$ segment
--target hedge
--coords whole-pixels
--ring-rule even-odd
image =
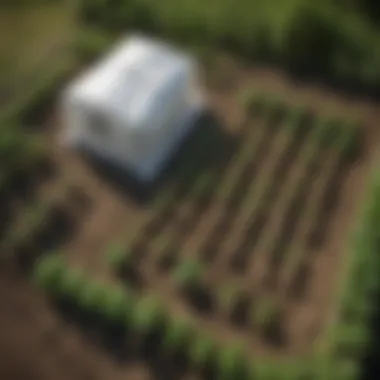
[[[371,323],[373,318],[380,293],[380,228],[380,172],[376,168],[369,185],[368,195],[366,199],[361,218],[356,228],[351,247],[347,271],[344,275],[343,285],[339,297],[339,311],[335,321],[328,332],[328,348],[332,356],[337,358],[341,363],[345,363],[345,368],[350,367],[352,374],[350,378],[346,373],[346,379],[357,379],[358,373],[358,365],[371,348],[373,343],[371,333],[372,327]]]
[[[343,6],[335,5],[331,2],[313,2],[306,0],[275,2],[270,0],[260,1],[242,0],[237,8],[232,0],[220,0],[217,5],[211,3],[207,4],[202,0],[183,1],[165,0],[159,3],[141,0],[120,1],[102,0],[86,0],[81,3],[81,17],[85,24],[107,31],[124,33],[126,29],[151,32],[190,46],[199,45],[211,47],[224,47],[257,61],[274,62],[292,69],[322,74],[343,81],[359,82],[364,86],[377,87],[380,83],[380,74],[378,70],[380,63],[379,45],[380,39],[380,31],[369,24],[361,14],[349,8],[341,10]]]

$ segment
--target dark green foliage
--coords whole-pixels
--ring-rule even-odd
[[[189,343],[194,334],[194,331],[189,321],[185,319],[176,317],[171,319],[168,325],[164,339],[163,346],[173,352],[176,352],[176,350],[183,350],[188,347],[188,343]]]
[[[78,297],[86,286],[87,282],[87,279],[84,273],[79,269],[69,269],[64,272],[60,279],[59,296],[64,299],[76,302]]]
[[[78,295],[78,303],[80,307],[87,312],[98,316],[103,315],[104,310],[106,303],[107,298],[110,290],[106,285],[93,281],[86,281],[85,285],[81,291]]]
[[[380,291],[380,282],[379,278],[380,268],[380,261],[378,253],[380,249],[380,233],[378,227],[380,223],[380,178],[377,168],[370,185],[367,200],[356,232],[353,237],[348,278],[343,291],[338,322],[334,327],[331,338],[334,350],[341,361],[347,363],[343,373],[347,376],[340,378],[358,379],[358,365],[370,343],[371,334],[370,329],[370,321],[374,311],[374,300]]]
[[[135,307],[133,317],[133,323],[136,329],[143,333],[149,333],[165,324],[167,317],[166,312],[161,303],[160,300],[152,296],[146,297],[140,300]]]
[[[109,288],[109,293],[105,301],[104,308],[103,312],[106,319],[112,323],[121,324],[130,321],[132,318],[133,309],[134,301],[132,295],[128,294],[125,290],[119,287]]]
[[[96,58],[109,49],[112,43],[112,38],[107,36],[106,34],[99,31],[86,29],[80,33],[74,43],[74,49],[78,56],[82,62],[86,62],[91,61]]]
[[[49,293],[55,294],[60,291],[61,287],[62,280],[68,270],[65,262],[61,256],[57,254],[52,254],[47,257],[44,257],[36,263],[34,268],[33,277],[35,281],[41,288]]]

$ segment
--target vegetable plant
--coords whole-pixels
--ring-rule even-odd
[[[97,281],[88,280],[85,285],[81,291],[78,295],[78,305],[89,314],[98,317],[103,316],[107,298],[110,292],[110,288],[109,288],[104,284],[96,282]]]
[[[133,310],[134,300],[131,294],[130,294],[124,289],[120,287],[117,287],[109,289],[108,297],[106,298],[103,311],[106,319],[112,323],[120,325],[126,322],[132,319],[132,314]]]
[[[202,265],[198,260],[194,259],[186,259],[180,263],[174,271],[174,280],[178,286],[185,290],[191,290],[197,287],[200,283],[203,271]]]
[[[233,344],[222,347],[219,349],[217,361],[218,365],[217,367],[218,371],[219,378],[222,380],[239,379],[243,380],[248,378],[249,374],[249,370],[248,363],[243,347],[239,344]]]
[[[52,254],[43,257],[34,265],[33,277],[35,281],[41,288],[49,293],[53,293],[54,294],[58,292],[61,286],[62,280],[68,269],[66,264],[62,257],[58,254]]]
[[[132,262],[133,258],[132,252],[127,249],[122,243],[113,243],[108,249],[106,255],[107,260],[110,267],[114,270],[118,272],[122,271],[125,266],[129,266]]]
[[[182,351],[187,348],[190,341],[194,333],[193,329],[190,322],[187,319],[175,317],[169,321],[167,329],[165,333],[164,339],[163,343],[165,348],[171,351],[171,352]]]
[[[162,328],[162,327],[166,322],[167,317],[166,312],[161,303],[159,299],[153,296],[146,296],[137,303],[133,313],[133,325],[140,333],[147,334],[151,333],[158,329]]]
[[[202,333],[197,333],[194,338],[190,346],[189,355],[192,365],[196,368],[201,370],[204,369],[215,362],[217,350],[217,346],[214,340],[208,336]]]
[[[218,302],[219,306],[223,312],[223,313],[227,314],[230,313],[233,306],[234,302],[236,302],[238,294],[239,294],[239,288],[237,284],[232,283],[224,286],[219,290],[218,295]]]

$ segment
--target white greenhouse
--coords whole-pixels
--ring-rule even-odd
[[[64,143],[70,147],[83,148],[131,172],[142,182],[151,182],[157,177],[180,143],[194,125],[204,106],[198,81],[197,64],[192,58],[162,42],[155,41],[141,36],[134,36],[121,41],[112,52],[83,75],[68,86],[63,97]]]

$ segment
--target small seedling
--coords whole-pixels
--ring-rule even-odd
[[[174,272],[174,280],[177,285],[182,288],[186,289],[190,289],[196,287],[200,282],[202,276],[203,270],[202,265],[197,260],[193,259],[188,259],[179,264],[179,265]]]
[[[217,346],[213,339],[204,335],[200,333],[196,335],[196,336],[190,347],[190,357],[192,362],[195,366],[199,368],[203,368],[207,366],[210,362],[214,360],[217,350]]]
[[[360,129],[355,121],[348,120],[341,123],[341,131],[340,135],[335,144],[337,149],[345,156],[351,157],[353,155],[357,152],[360,145],[361,141]]]
[[[44,257],[35,265],[34,270],[33,277],[37,284],[43,289],[49,292],[53,292],[54,293],[58,292],[61,285],[61,282],[65,272],[67,271],[67,265],[61,256],[57,254],[53,254],[46,257]]]
[[[249,368],[247,359],[244,350],[243,346],[239,344],[234,344],[224,347],[219,351],[218,360],[218,373],[221,379],[245,379],[247,375],[248,368]]]
[[[61,297],[66,300],[75,300],[77,296],[85,287],[87,282],[87,278],[82,270],[78,268],[68,269],[63,275],[61,279],[61,284],[59,288],[59,292]]]
[[[149,333],[162,325],[166,320],[166,313],[159,299],[152,296],[148,296],[139,301],[136,306],[134,310],[134,314],[133,319],[134,325],[140,332],[145,333]]]
[[[229,284],[222,287],[223,288],[219,291],[218,298],[218,302],[219,306],[224,313],[229,313],[231,310],[233,303],[236,302],[238,293],[239,293],[239,288],[237,284]]]
[[[88,281],[83,288],[77,295],[79,304],[83,309],[89,313],[96,315],[102,315],[104,308],[105,303],[109,293],[109,290],[106,285],[96,282],[92,281]]]
[[[288,112],[287,112],[285,116],[285,120],[283,121],[284,127],[284,129],[290,131],[288,132],[295,133],[299,131],[299,130],[303,125],[302,126],[303,118],[304,120],[306,114],[306,110],[304,106],[300,105],[293,108],[290,108]]]
[[[254,325],[263,330],[264,334],[266,334],[278,320],[280,315],[279,308],[277,302],[271,298],[264,298],[257,304],[255,306],[253,310],[253,321]]]
[[[188,320],[180,318],[174,318],[168,323],[168,327],[164,339],[164,343],[163,341],[164,346],[170,350],[174,351],[184,349],[188,344],[191,338],[195,334],[190,323]]]
[[[108,264],[112,269],[117,271],[121,270],[124,266],[129,265],[130,265],[133,258],[132,252],[128,250],[125,248],[123,243],[114,243],[109,247],[107,251],[106,256],[108,263]]]
[[[120,323],[124,322],[127,318],[131,318],[132,308],[133,304],[133,300],[132,296],[123,289],[119,287],[115,288],[116,289],[111,289],[105,302],[104,309],[104,314],[107,319],[112,322],[116,323]]]

